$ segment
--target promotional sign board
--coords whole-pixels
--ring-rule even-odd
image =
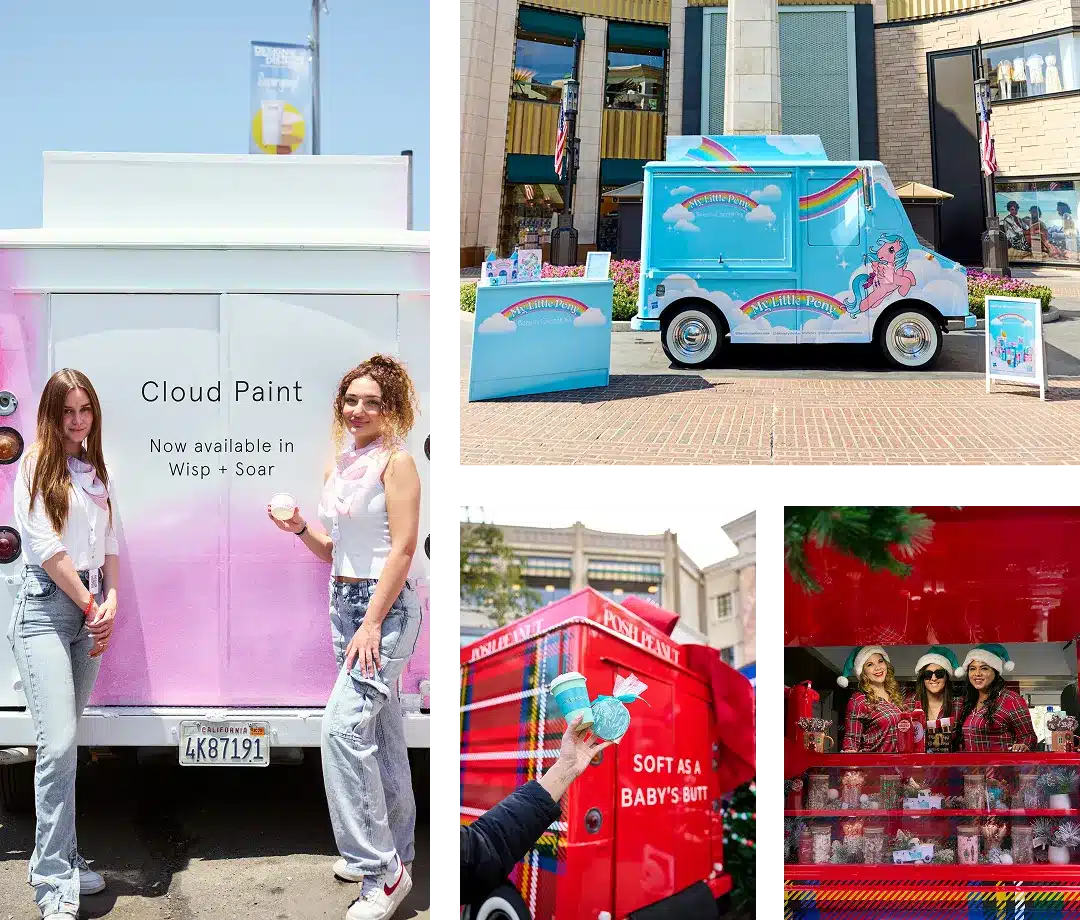
[[[308,137],[308,123],[311,100],[311,67],[310,52],[307,46],[266,42],[251,42],[251,96],[249,132],[249,153],[282,154],[310,154],[310,141]]]
[[[1044,399],[1047,384],[1041,314],[1041,303],[1039,299],[1001,296],[987,296],[985,302],[987,362],[986,367],[986,389],[990,392],[992,380],[997,380],[1036,385],[1040,388],[1040,398]]]
[[[610,274],[611,252],[592,251],[587,253],[586,264],[585,277],[589,279],[607,279]]]
[[[478,287],[470,375],[469,401],[607,385],[610,366],[613,281],[570,278]]]

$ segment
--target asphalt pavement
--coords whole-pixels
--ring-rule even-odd
[[[106,876],[106,892],[83,898],[80,917],[119,920],[254,920],[342,920],[360,886],[335,880],[331,867],[337,856],[327,811],[317,754],[300,765],[274,764],[265,768],[185,768],[168,761],[141,764],[125,759],[100,761],[80,766],[77,794],[79,848],[94,869]],[[34,815],[0,813],[0,920],[41,920],[25,877],[34,834]],[[428,752],[413,752],[413,777],[419,813],[413,890],[395,916],[399,920],[429,918]]]

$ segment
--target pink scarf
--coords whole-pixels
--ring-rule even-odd
[[[337,458],[334,470],[326,484],[323,497],[323,505],[329,511],[336,511],[340,515],[351,516],[357,497],[372,490],[377,485],[389,455],[384,449],[383,440],[379,438],[363,448],[353,448],[343,451]]]
[[[73,456],[69,456],[66,461],[72,481],[79,488],[99,507],[103,510],[108,510],[108,502],[109,494],[107,486],[98,478],[96,470],[91,464]]]

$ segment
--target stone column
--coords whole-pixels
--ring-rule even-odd
[[[669,45],[667,65],[668,81],[666,96],[666,135],[675,136],[682,134],[683,94],[683,86],[685,63],[685,17],[687,0],[671,0],[671,19],[669,31]],[[692,131],[698,131],[695,126]]]
[[[571,592],[576,591],[586,587],[588,583],[587,562],[585,547],[585,528],[581,522],[575,522],[571,529],[572,533],[571,582]]]
[[[777,134],[781,132],[781,111],[779,57],[779,30],[777,0],[729,0],[727,22],[724,134]]]
[[[506,149],[506,138],[511,78],[516,39],[517,0],[498,0],[493,34],[493,58],[490,72],[484,143],[483,169],[480,192],[480,207],[477,245],[481,247],[495,247],[498,240]]]
[[[600,151],[606,72],[607,20],[596,17],[584,17],[585,39],[582,46],[579,70],[580,90],[579,113],[577,121],[577,134],[580,141],[579,169],[574,194],[574,213],[579,247],[595,248],[600,165]]]

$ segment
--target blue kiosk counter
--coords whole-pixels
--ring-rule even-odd
[[[609,279],[560,278],[492,286],[481,283],[477,290],[469,390],[469,401],[608,385],[611,348],[613,281]]]

